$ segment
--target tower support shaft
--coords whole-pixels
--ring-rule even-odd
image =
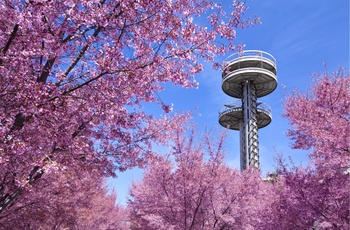
[[[241,162],[241,171],[245,170],[249,166],[256,167],[254,168],[259,168],[259,157],[258,136],[257,113],[257,98],[254,85],[249,81],[245,81],[243,84],[243,96],[242,100],[243,112],[243,120],[240,125],[240,148],[241,154],[240,152]]]

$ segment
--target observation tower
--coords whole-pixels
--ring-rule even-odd
[[[240,165],[241,171],[245,170],[248,166],[259,168],[259,152],[258,129],[268,126],[272,119],[271,108],[256,99],[267,95],[274,91],[277,87],[276,64],[275,58],[270,54],[266,52],[255,50],[249,50],[238,53],[236,53],[228,57],[224,63],[224,69],[222,73],[222,90],[231,97],[236,98],[233,103],[224,105],[224,109],[219,112],[219,122],[223,127],[240,131]]]

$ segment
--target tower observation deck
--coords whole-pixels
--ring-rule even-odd
[[[259,154],[258,129],[265,127],[272,121],[271,109],[266,105],[256,99],[267,95],[275,90],[277,86],[276,65],[276,61],[274,57],[268,53],[256,50],[249,50],[240,53],[236,53],[228,57],[224,64],[225,66],[222,75],[222,90],[228,95],[234,98],[241,99],[231,104],[224,105],[224,109],[219,114],[219,122],[223,127],[240,131],[240,163],[241,171],[245,170],[248,166],[259,168]]]

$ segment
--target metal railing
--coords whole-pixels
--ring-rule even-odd
[[[271,107],[267,104],[264,103],[260,101],[257,101],[257,108],[258,112],[261,112],[266,114],[270,117],[272,118],[272,112]]]
[[[220,109],[219,113],[219,117],[220,117],[225,114],[232,112],[238,111],[242,111],[243,109],[242,103],[241,100],[237,99],[239,100],[233,100],[233,102],[224,104],[224,107]],[[272,118],[272,111],[270,106],[260,101],[257,101],[257,112],[261,112],[266,114],[270,117]]]
[[[225,103],[223,107],[222,106],[220,110],[219,111],[219,117],[224,114],[227,113],[235,111],[241,111],[242,109],[242,103],[240,99],[236,99],[238,100],[234,100],[230,103]]]
[[[245,50],[247,51],[239,52],[235,53],[227,57],[224,62],[224,66],[225,68],[231,63],[239,60],[246,59],[250,58],[255,57],[259,59],[264,60],[271,63],[275,68],[276,66],[276,59],[270,54],[266,52],[258,50]]]
[[[276,80],[276,74],[275,74],[269,70],[260,68],[258,67],[248,67],[248,68],[233,70],[235,71],[231,71],[222,75],[222,82],[223,82],[227,79],[239,73],[258,73],[256,72],[271,76],[272,77]]]

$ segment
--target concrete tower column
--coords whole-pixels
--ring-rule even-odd
[[[250,166],[257,168],[259,167],[259,149],[258,136],[257,113],[257,99],[254,85],[249,81],[245,81],[243,84],[243,96],[242,100],[243,110],[243,123],[241,133],[241,157],[245,158],[243,162],[243,167],[240,169],[243,170]]]

